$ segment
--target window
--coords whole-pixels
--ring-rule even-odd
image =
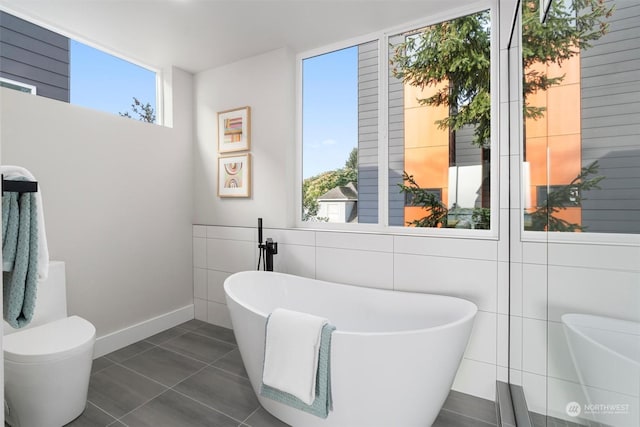
[[[125,115],[148,122],[156,122],[156,72],[131,63],[62,35],[0,10],[0,70],[1,86],[37,94],[37,95],[92,108],[116,114]]]
[[[625,1],[611,1],[604,4],[591,0],[584,2],[552,1],[545,25],[540,23],[537,2],[524,2],[523,9],[524,132],[523,147],[524,211],[523,215],[524,229],[531,231],[640,234],[640,89],[637,82],[640,69],[639,42],[640,8]],[[575,11],[574,4],[583,8]]]
[[[4,87],[26,93],[36,94],[36,88],[35,86],[16,81],[5,78],[0,77],[0,87]]]
[[[377,157],[378,121],[378,42],[374,41],[303,59],[302,64],[302,100],[303,128],[302,140],[303,150],[302,220],[308,222],[353,223],[378,223],[378,161]]]
[[[491,208],[490,186],[491,168],[490,150],[491,146],[490,58],[491,54],[490,16],[488,10],[411,31],[400,33],[389,38],[390,60],[388,95],[389,145],[389,224],[399,226],[465,228],[484,229],[489,228]],[[405,194],[411,194],[412,204],[402,203]],[[438,197],[433,196],[433,188],[440,188]]]
[[[125,115],[145,122],[156,123],[156,76],[155,72],[71,39],[70,44],[70,80],[71,84],[70,99],[71,103],[115,114]]]
[[[490,229],[492,201],[492,150],[491,53],[492,37],[489,9],[454,19],[393,34],[382,34],[379,39],[330,52],[302,58],[302,220],[318,222],[366,223],[407,228],[443,228]],[[344,208],[338,214],[330,216],[328,203],[341,203]],[[331,156],[332,163],[320,163]]]
[[[549,185],[547,186],[538,186],[536,196],[538,208],[544,207],[551,203],[563,208],[572,207],[579,207],[581,198],[579,186],[573,185]],[[556,197],[562,193],[561,199],[548,201],[548,194],[550,193]]]

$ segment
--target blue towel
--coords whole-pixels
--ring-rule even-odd
[[[3,268],[3,300],[4,318],[13,328],[20,328],[26,326],[32,319],[35,306],[38,277],[38,224],[35,197],[33,193],[24,193],[4,192],[2,198]]]
[[[327,323],[322,329],[319,353],[317,378],[316,383],[316,397],[312,404],[308,405],[296,397],[290,394],[271,387],[263,383],[261,387],[260,394],[273,400],[322,418],[327,418],[330,410],[332,410],[332,402],[330,378],[330,360],[331,336],[336,327]]]

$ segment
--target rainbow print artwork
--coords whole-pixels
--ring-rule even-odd
[[[224,143],[234,143],[241,142],[242,138],[243,117],[235,117],[231,118],[224,119]]]
[[[224,188],[241,188],[243,185],[242,178],[242,174],[243,162],[231,162],[224,164],[224,177],[223,184]]]
[[[250,197],[250,184],[251,178],[250,174],[251,168],[251,158],[249,153],[246,153],[231,157],[218,157],[218,197]]]

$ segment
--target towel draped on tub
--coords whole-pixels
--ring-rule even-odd
[[[265,366],[263,366],[263,379],[260,394],[273,400],[322,418],[327,418],[332,406],[330,371],[331,338],[335,327],[323,319],[303,313],[299,313],[276,308],[267,320],[265,343]],[[277,334],[269,328],[274,314],[282,324],[283,317],[290,325],[281,325]],[[311,381],[307,378],[307,374],[312,375]],[[315,355],[308,354],[312,348]],[[305,372],[308,368],[312,369],[310,373]],[[313,388],[309,394],[307,387]]]
[[[38,279],[38,217],[37,206],[34,193],[24,193],[4,192],[2,198],[3,269],[3,300],[4,318],[13,328],[20,328],[27,325],[31,321],[34,312]]]

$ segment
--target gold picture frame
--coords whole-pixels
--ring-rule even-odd
[[[251,138],[250,113],[250,106],[218,112],[218,153],[224,153],[245,151],[250,149]]]
[[[220,156],[218,159],[218,197],[234,197],[239,198],[246,197],[250,197],[251,193],[251,158],[250,153],[246,153],[233,156]]]

